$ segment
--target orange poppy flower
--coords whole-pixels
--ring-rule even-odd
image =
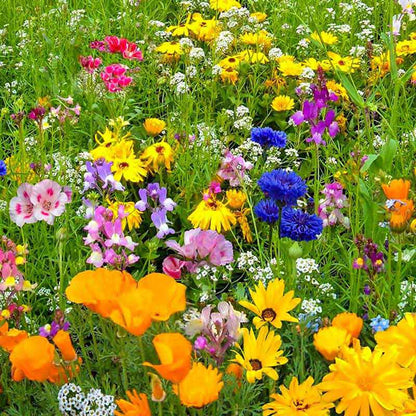
[[[174,393],[178,395],[182,404],[188,407],[200,408],[218,399],[219,393],[223,387],[222,374],[218,372],[218,369],[214,369],[210,364],[207,368],[201,363],[194,363],[192,368],[184,379],[177,385],[173,386]]]
[[[114,416],[151,416],[151,413],[146,395],[142,393],[138,394],[136,390],[131,391],[127,391],[127,394],[129,401],[122,399],[115,401],[122,412],[114,411]]]
[[[410,181],[402,179],[395,179],[390,182],[389,186],[388,184],[382,184],[382,188],[385,195],[388,199],[395,199],[402,200],[407,199],[410,187]]]
[[[177,312],[182,311],[186,308],[186,298],[185,296],[186,286],[180,283],[176,282],[174,278],[160,273],[152,273],[139,280],[138,285],[139,289],[148,291],[152,294],[153,300],[149,307],[149,312],[152,319],[156,321],[165,321],[169,319],[171,315]]]
[[[32,336],[20,342],[13,350],[10,355],[10,360],[12,364],[12,377],[14,381],[20,381],[26,378],[33,381],[38,381],[42,382],[47,380],[56,373],[56,369],[53,363],[56,351],[54,346],[45,338],[41,336]]]
[[[174,383],[178,383],[189,373],[191,366],[191,361],[192,345],[184,336],[179,333],[162,333],[154,337],[153,343],[161,363],[160,365],[154,365],[148,362],[142,364],[153,368],[164,378]]]
[[[70,284],[66,290],[66,296],[71,302],[84,304],[89,309],[99,314],[104,317],[109,317],[113,310],[117,309],[118,305],[118,297],[123,293],[129,292],[137,287],[137,282],[129,273],[115,270],[110,270],[99,268],[93,271],[85,271],[78,274],[71,280]]]
[[[70,336],[68,332],[63,330],[59,330],[53,339],[54,343],[58,348],[64,361],[70,362],[75,360],[78,357],[73,346]]]
[[[390,221],[390,226],[392,230],[399,231],[403,230],[407,223],[411,218],[414,211],[414,204],[412,200],[403,199],[397,202],[395,202],[394,206],[390,210],[391,214]]]
[[[6,320],[0,327],[0,347],[1,347],[8,352],[11,352],[14,348],[17,345],[23,340],[27,338],[28,336],[27,332],[22,330],[14,329],[16,328],[9,329],[8,323]]]
[[[151,381],[151,392],[152,390],[151,397],[152,401],[157,402],[161,402],[165,400],[166,396],[166,392],[164,391],[162,383],[160,379],[156,374],[150,373]]]
[[[150,326],[152,321],[149,310],[150,310],[151,295],[146,291],[137,288],[128,293],[123,294],[119,297],[117,309],[114,309],[109,316],[112,321],[125,329],[130,333],[137,336],[142,335]]]
[[[350,334],[352,338],[358,338],[362,329],[363,325],[363,320],[354,313],[345,312],[337,315],[333,318],[332,322],[332,326],[344,329]]]

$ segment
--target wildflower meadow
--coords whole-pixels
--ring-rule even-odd
[[[416,0],[1,0],[0,17],[0,415],[17,416],[330,416],[385,416],[416,415]]]

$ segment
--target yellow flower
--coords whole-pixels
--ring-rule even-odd
[[[231,68],[227,68],[222,70],[220,75],[221,79],[221,81],[225,83],[229,83],[234,85],[238,80],[239,73]]]
[[[226,191],[227,203],[228,206],[236,210],[242,208],[247,199],[247,195],[243,192],[235,189],[231,189]]]
[[[346,89],[340,84],[332,80],[328,80],[326,83],[326,87],[331,91],[337,95],[337,96],[342,98],[348,101],[349,99]]]
[[[330,361],[334,360],[340,353],[342,347],[347,346],[351,343],[351,336],[346,329],[333,326],[321,328],[318,332],[314,334],[314,339],[313,343],[317,351],[326,359]]]
[[[348,57],[343,57],[333,52],[328,52],[327,54],[330,59],[331,64],[335,67],[334,68],[346,73],[351,73],[355,72],[355,69],[359,68],[360,64],[360,62],[359,58],[355,58],[347,56]]]
[[[251,212],[250,208],[247,208],[240,211],[235,211],[235,215],[238,223],[239,224],[244,238],[248,243],[252,243],[253,241],[251,230],[247,219],[247,215]]]
[[[266,50],[270,49],[272,41],[272,37],[271,34],[264,30],[260,30],[259,32],[255,33],[246,32],[240,36],[240,40],[243,44],[255,46],[259,46]]]
[[[414,373],[416,373],[416,313],[406,313],[404,318],[395,326],[391,326],[385,331],[376,333],[375,338],[379,349],[386,352],[390,348],[394,346],[397,350],[398,354],[397,358],[397,362],[402,366],[411,368]]]
[[[297,378],[293,376],[288,389],[283,385],[279,387],[282,394],[272,394],[271,397],[273,401],[263,406],[263,416],[325,416],[329,414],[329,409],[335,406],[331,403],[325,402],[322,398],[321,391],[318,386],[313,386],[314,380],[312,377],[308,377],[304,382],[300,384]]]
[[[236,219],[234,214],[221,202],[214,197],[210,197],[207,199],[201,201],[193,212],[188,217],[188,219],[196,229],[198,227],[204,230],[208,230],[209,229],[217,231],[219,233],[230,230],[232,225],[236,225]]]
[[[163,54],[163,60],[166,62],[173,62],[179,60],[180,57],[184,52],[179,42],[175,41],[172,41],[168,42],[164,42],[156,48],[155,49],[156,52]]]
[[[190,25],[191,14],[188,14],[187,18],[185,23],[178,24],[177,26],[168,26],[167,31],[172,33],[172,36],[185,37],[189,37],[191,28]]]
[[[210,0],[210,7],[214,10],[221,12],[223,12],[227,11],[233,7],[237,8],[241,8],[241,4],[238,1],[234,0]]]
[[[403,405],[407,398],[406,389],[413,386],[411,371],[396,364],[396,357],[393,351],[384,353],[379,350],[371,351],[369,347],[361,348],[344,348],[342,352],[342,358],[337,358],[334,364],[329,365],[330,373],[325,376],[319,387],[327,392],[323,398],[328,402],[333,402],[340,399],[336,409],[337,414],[344,413],[349,416],[366,415],[381,416],[391,415],[394,410],[403,410]]]
[[[294,298],[294,292],[290,291],[284,294],[285,284],[283,280],[275,279],[268,283],[267,290],[261,281],[259,283],[255,290],[249,289],[253,304],[247,301],[239,301],[240,305],[250,310],[258,316],[254,318],[253,322],[257,329],[268,323],[269,323],[276,328],[282,328],[282,321],[297,322],[298,320],[287,313],[293,309],[299,304],[300,300],[299,298]]]
[[[361,332],[363,325],[363,320],[354,313],[347,312],[343,312],[335,316],[332,321],[332,326],[344,329],[350,334],[352,338],[358,338]]]
[[[257,380],[261,380],[264,374],[268,376],[274,380],[278,380],[278,373],[273,367],[287,363],[287,358],[283,356],[283,351],[280,350],[281,344],[281,337],[272,331],[269,332],[268,328],[265,326],[259,330],[257,339],[252,329],[242,328],[243,342],[243,349],[237,344],[242,354],[236,353],[234,361],[241,365],[246,371],[246,378],[249,383],[253,383]]]
[[[318,61],[314,58],[309,58],[303,62],[304,66],[309,68],[315,71],[320,67],[325,71],[327,71],[331,69],[332,68],[330,63],[329,60]]]
[[[275,111],[279,112],[286,111],[290,110],[294,108],[294,100],[290,97],[286,95],[279,95],[272,100],[271,106]]]
[[[166,123],[162,120],[155,118],[147,118],[143,124],[147,134],[154,137],[158,135],[165,129],[166,125]]]
[[[139,227],[142,221],[141,212],[135,208],[135,202],[122,202],[116,201],[109,204],[108,208],[112,211],[114,216],[113,218],[114,220],[118,218],[118,214],[120,206],[124,206],[124,212],[129,215],[122,219],[122,227],[124,231],[127,224],[129,229],[130,230]]]
[[[396,48],[396,52],[397,56],[405,56],[410,55],[416,53],[416,41],[414,40],[405,40],[397,43]]]
[[[315,32],[311,34],[311,39],[323,44],[330,45],[336,44],[339,38],[331,33],[323,31],[318,34],[315,30]]]
[[[173,161],[173,150],[170,145],[166,142],[159,142],[147,147],[141,156],[141,160],[145,163],[149,171],[154,172],[159,171],[160,167],[165,166],[165,167],[169,173],[171,170],[171,164]]]
[[[285,59],[280,59],[278,64],[278,68],[280,72],[281,72],[283,76],[298,76],[302,74],[304,67],[302,63],[298,63],[293,60]]]
[[[114,174],[115,181],[119,181],[123,178],[128,181],[135,182],[142,182],[147,173],[141,160],[135,157],[133,149],[133,143],[130,141],[124,141],[119,143],[111,148],[112,154],[108,160],[113,162],[111,169]]]
[[[233,56],[229,56],[221,60],[217,65],[224,69],[237,69],[241,62],[240,56],[239,55],[235,55]]]
[[[220,30],[220,25],[215,18],[207,20],[203,19],[199,13],[195,13],[192,17],[193,21],[190,25],[192,31],[195,35],[198,40],[208,42],[214,40],[217,36]]]
[[[253,12],[255,13],[251,13],[250,17],[254,17],[260,23],[264,22],[266,20],[267,16],[267,14],[262,12]]]
[[[252,64],[258,63],[263,64],[264,64],[270,61],[269,60],[265,54],[261,52],[257,52],[250,50],[243,50],[239,55],[240,59],[245,62]]]
[[[194,363],[191,369],[183,380],[177,385],[173,385],[173,390],[175,394],[179,396],[181,402],[184,406],[189,407],[201,408],[217,400],[220,392],[224,384],[221,380],[223,375],[217,371],[219,370],[210,365],[206,367],[201,363]]]

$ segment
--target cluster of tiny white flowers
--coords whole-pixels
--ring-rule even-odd
[[[296,47],[297,50],[304,49],[308,49],[310,44],[309,40],[305,38],[302,38],[298,43]]]
[[[310,315],[317,315],[322,313],[322,306],[320,306],[321,302],[319,299],[304,299],[301,304],[301,309],[305,314]]]
[[[237,268],[240,269],[245,269],[252,266],[255,266],[260,263],[258,257],[254,255],[252,251],[249,251],[245,252],[241,252],[237,260]]]
[[[85,160],[79,160],[79,166],[74,166],[71,158],[59,152],[57,152],[52,155],[53,160],[52,169],[50,173],[52,179],[56,179],[60,182],[63,182],[81,192],[84,182],[84,174],[86,170],[85,164]]]
[[[308,34],[310,33],[310,29],[307,26],[303,25],[299,25],[296,29],[296,33],[302,35]]]
[[[113,415],[117,407],[114,401],[114,397],[110,395],[104,395],[100,389],[96,389],[92,388],[86,395],[82,390],[81,387],[73,383],[68,383],[63,385],[59,391],[58,396],[59,409],[63,416],[108,416]]]
[[[192,64],[198,63],[205,59],[205,53],[203,49],[199,47],[192,47],[189,52],[189,57]]]
[[[360,41],[365,42],[371,41],[374,37],[375,29],[376,29],[374,25],[368,20],[364,20],[360,21],[360,27],[362,28],[361,32],[360,32],[354,35],[360,40]]]
[[[327,162],[332,165],[336,165],[338,164],[338,160],[334,157],[328,157]]]
[[[162,28],[165,27],[165,23],[157,20],[152,20],[148,22],[149,26],[153,26],[158,28]]]
[[[416,300],[416,283],[412,281],[406,280],[405,280],[401,282],[401,291],[400,289],[401,296],[401,300],[398,306],[401,311],[404,312],[405,308],[409,306],[413,312]]]
[[[179,40],[179,45],[180,43],[181,47],[186,49],[189,48],[189,49],[193,48],[194,45],[192,39],[185,37],[184,37]]]
[[[216,267],[207,265],[198,268],[196,272],[195,278],[196,280],[200,280],[208,278],[210,280],[215,282],[218,281],[218,276],[216,275],[217,269]]]
[[[191,65],[186,67],[186,75],[189,79],[193,79],[197,74],[197,68],[195,66]]]
[[[3,200],[0,200],[0,211],[5,211],[7,208],[7,201]]]
[[[328,29],[329,31],[334,33],[335,34],[347,34],[351,32],[351,26],[347,24],[337,24],[333,23],[328,25]]]
[[[375,135],[374,139],[373,140],[373,144],[374,148],[381,148],[386,142],[385,138],[380,137],[379,135]]]
[[[310,275],[315,272],[319,272],[319,266],[315,260],[311,258],[298,258],[296,261],[296,268],[298,276],[301,275]]]
[[[315,77],[315,73],[311,68],[307,67],[305,67],[300,77],[307,80],[311,80]]]
[[[159,30],[161,31],[156,31],[154,34],[154,36],[163,40],[167,40],[171,38],[172,34],[173,33],[162,30]]]
[[[263,154],[263,150],[262,146],[257,143],[252,141],[251,138],[247,138],[239,147],[231,151],[235,155],[243,153],[245,155],[245,159],[248,161],[253,162],[257,161],[259,157]]]
[[[268,56],[270,60],[274,60],[282,56],[283,54],[282,50],[280,48],[274,47],[269,50]]]
[[[229,31],[223,31],[221,32],[220,32],[216,40],[215,47],[215,51],[216,53],[225,54],[229,51],[235,39],[233,34]]]
[[[179,95],[185,93],[189,91],[189,89],[188,85],[185,80],[186,76],[181,72],[177,72],[171,77],[170,82],[170,86],[176,87],[175,88],[175,93]]]
[[[365,54],[366,48],[363,46],[362,46],[356,45],[358,46],[354,46],[350,49],[349,54],[355,57],[361,57]]]
[[[25,138],[24,141],[26,151],[29,152],[37,146],[37,141],[33,136],[29,136]]]
[[[233,7],[227,11],[220,13],[219,18],[221,20],[226,20],[226,27],[230,29],[240,27],[247,22],[250,16],[250,12],[247,8],[243,7],[239,8]]]

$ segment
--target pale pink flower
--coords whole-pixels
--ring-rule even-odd
[[[20,227],[27,223],[33,223],[37,221],[37,219],[34,215],[34,206],[30,198],[32,193],[33,185],[26,183],[20,185],[17,191],[17,196],[11,199],[9,206],[9,210],[10,216],[12,221]]]

